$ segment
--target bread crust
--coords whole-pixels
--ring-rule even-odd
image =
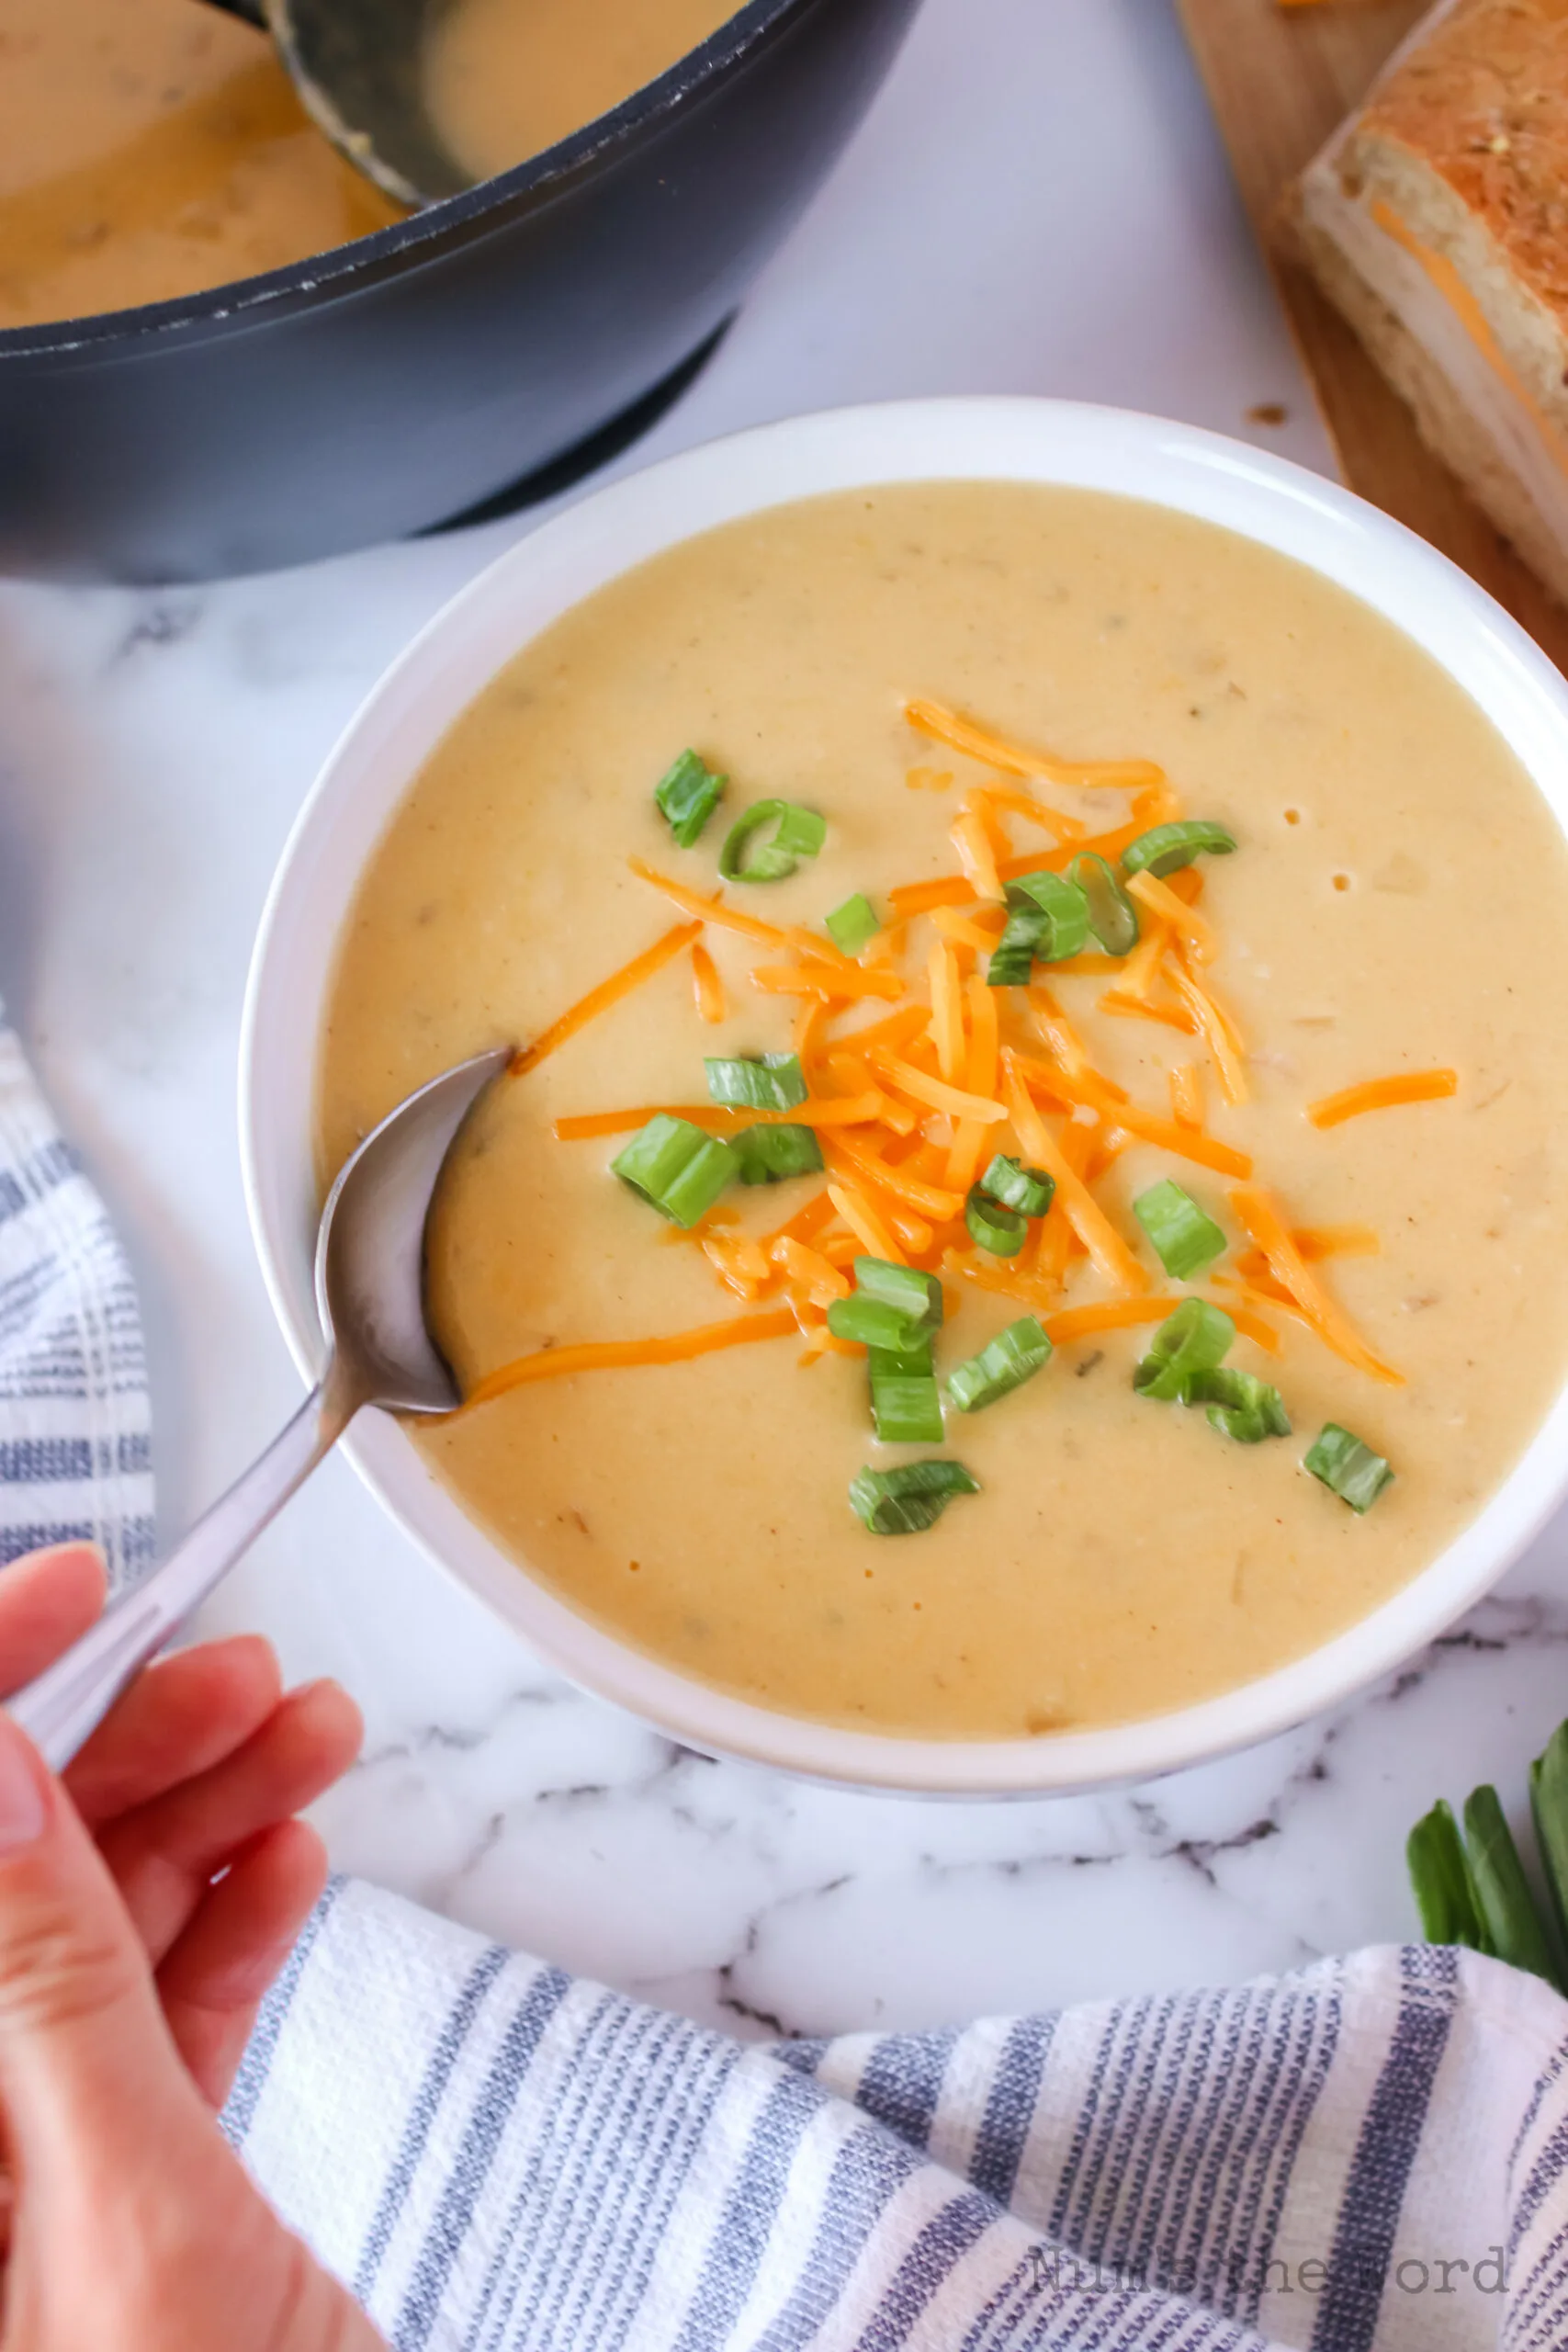
[[[1458,0],[1416,34],[1373,92],[1355,128],[1355,148],[1381,140],[1402,146],[1440,177],[1491,240],[1518,283],[1552,314],[1560,334],[1568,331],[1568,0]],[[1344,156],[1342,169],[1356,169],[1353,147]]]
[[[1510,468],[1501,462],[1447,376],[1353,266],[1338,244],[1313,223],[1297,200],[1290,210],[1291,242],[1383,373],[1412,411],[1422,439],[1453,471],[1500,532],[1566,608],[1568,605],[1568,549],[1558,540]]]

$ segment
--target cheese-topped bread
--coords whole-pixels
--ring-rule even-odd
[[[1421,432],[1558,596],[1568,604],[1568,0],[1443,0],[1394,57],[1364,108],[1337,132],[1298,183],[1294,210],[1302,243],[1315,275],[1415,412]]]

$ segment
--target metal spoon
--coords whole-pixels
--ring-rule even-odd
[[[424,1232],[436,1184],[456,1134],[484,1087],[506,1067],[511,1051],[500,1047],[451,1069],[408,1097],[358,1146],[332,1187],[320,1222],[315,1260],[316,1298],[329,1352],[319,1383],[300,1409],[264,1454],[197,1522],[168,1558],[126,1595],[50,1668],[4,1702],[56,1771],[70,1761],[119,1692],[234,1565],[366,1405],[421,1416],[448,1413],[461,1401],[456,1382],[429,1331],[424,1310]]]
[[[420,66],[423,38],[434,0],[207,0],[210,5],[270,34],[305,106],[318,126],[347,159],[397,202],[415,209],[474,186],[474,176],[451,154],[431,120],[425,107]]]

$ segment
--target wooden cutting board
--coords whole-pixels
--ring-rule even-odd
[[[1276,231],[1282,190],[1362,97],[1390,52],[1424,14],[1428,0],[1319,0],[1315,6],[1280,6],[1280,0],[1178,0],[1186,33],[1230,154],[1236,182],[1269,264],[1345,478],[1352,488],[1416,530],[1472,574],[1526,627],[1559,665],[1568,671],[1568,617],[1418,436],[1412,417]]]

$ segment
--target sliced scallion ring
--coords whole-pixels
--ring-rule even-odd
[[[824,1159],[815,1130],[794,1123],[773,1123],[744,1128],[726,1139],[738,1157],[739,1182],[749,1185],[777,1182],[824,1170]]]
[[[1227,829],[1212,820],[1181,820],[1156,826],[1135,839],[1122,854],[1122,872],[1130,876],[1145,870],[1158,879],[1191,863],[1199,854],[1227,854],[1236,850],[1236,842]]]
[[[986,978],[990,987],[1027,985],[1032,976],[1034,956],[1048,931],[1048,919],[1034,906],[1011,911],[987,963]]]
[[[771,798],[752,803],[730,828],[719,854],[718,871],[729,882],[758,884],[780,880],[793,873],[801,858],[817,856],[826,838],[826,821],[818,812],[782,799]],[[752,837],[770,822],[776,828],[772,840],[753,845]]]
[[[828,1309],[828,1327],[833,1336],[852,1344],[904,1355],[919,1345],[925,1329],[912,1325],[906,1316],[886,1302],[858,1292],[846,1298],[832,1300]]]
[[[1049,962],[1065,959],[1082,952],[1089,933],[1089,899],[1080,885],[1054,871],[1046,869],[1017,877],[1007,885],[1007,904],[1013,912],[1034,910],[1045,919],[1033,952],[1038,960]]]
[[[1208,1302],[1190,1295],[1168,1317],[1154,1334],[1148,1351],[1134,1370],[1134,1385],[1138,1394],[1156,1401],[1186,1401],[1191,1378],[1199,1372],[1212,1371],[1221,1363],[1235,1336],[1235,1327],[1230,1317]]]
[[[710,1099],[716,1104],[736,1108],[779,1111],[792,1110],[807,1100],[807,1088],[797,1054],[790,1052],[732,1058],[705,1057],[705,1068]]]
[[[931,1341],[928,1337],[908,1351],[872,1347],[868,1352],[868,1368],[873,1421],[877,1439],[885,1443],[941,1443],[944,1432],[941,1396],[933,1369]]]
[[[979,1483],[961,1463],[937,1457],[883,1471],[865,1468],[852,1481],[848,1494],[851,1506],[871,1532],[888,1536],[930,1529],[953,1497],[980,1492]]]
[[[825,917],[826,928],[839,948],[846,955],[855,956],[882,927],[874,908],[863,893],[855,893]]]
[[[613,1173],[662,1215],[683,1228],[694,1225],[739,1170],[739,1157],[729,1144],[679,1117],[660,1113],[644,1125],[611,1163]]]
[[[655,789],[654,799],[680,847],[691,847],[696,842],[727,788],[728,777],[709,769],[694,750],[687,749],[677,758]]]
[[[1187,1385],[1187,1402],[1206,1406],[1210,1425],[1239,1442],[1257,1443],[1269,1437],[1290,1436],[1292,1428],[1279,1390],[1257,1376],[1235,1368],[1223,1365],[1191,1374]]]
[[[1182,1187],[1168,1178],[1147,1190],[1133,1202],[1133,1211],[1148,1236],[1168,1274],[1177,1281],[1188,1280],[1223,1253],[1227,1246],[1226,1235]]]
[[[1303,1458],[1303,1466],[1359,1514],[1364,1514],[1395,1476],[1389,1463],[1342,1425],[1327,1424]]]
[[[1055,1189],[1055,1179],[1046,1171],[1023,1164],[1010,1156],[998,1154],[993,1157],[979,1181],[982,1189],[996,1201],[1032,1220],[1044,1216],[1051,1206]]]
[[[1052,1342],[1036,1317],[1027,1315],[1004,1329],[984,1349],[952,1371],[947,1383],[949,1399],[960,1411],[972,1412],[992,1404],[1023,1384],[1047,1363],[1053,1352]]]
[[[1006,1259],[1018,1255],[1027,1237],[1028,1222],[1023,1215],[993,1199],[980,1182],[970,1187],[964,1204],[964,1219],[968,1232],[977,1246],[993,1255]]]
[[[1077,854],[1067,867],[1067,877],[1083,891],[1089,908],[1089,928],[1105,952],[1115,956],[1126,956],[1138,942],[1141,929],[1136,907],[1108,862],[1097,853],[1088,852]]]
[[[888,1305],[903,1316],[916,1336],[939,1329],[943,1319],[943,1294],[937,1276],[902,1264],[868,1256],[859,1256],[852,1262],[858,1292]]]

